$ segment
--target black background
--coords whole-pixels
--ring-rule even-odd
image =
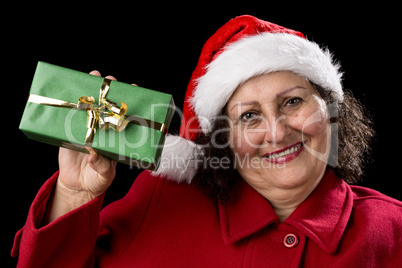
[[[3,106],[2,119],[2,191],[3,216],[2,221],[6,235],[4,253],[7,265],[15,266],[15,261],[8,257],[15,232],[23,226],[30,205],[40,187],[58,168],[57,158],[58,148],[28,140],[18,128],[37,62],[42,61],[85,72],[97,69],[103,76],[112,75],[122,82],[139,84],[144,87],[173,94],[176,103],[181,109],[187,84],[196,65],[203,44],[221,25],[237,15],[248,14],[303,32],[311,40],[328,47],[340,62],[345,73],[343,85],[354,92],[356,97],[367,107],[374,121],[377,135],[373,144],[373,162],[367,166],[361,185],[375,189],[400,200],[402,196],[399,170],[401,156],[400,113],[401,88],[400,21],[396,6],[341,5],[330,2],[317,6],[266,3],[216,2],[209,4],[205,2],[184,2],[180,4],[160,4],[155,2],[148,6],[141,3],[95,5],[59,2],[55,5],[47,4],[42,6],[30,4],[15,5],[3,11],[2,28],[2,52],[3,56],[2,81]],[[117,178],[107,192],[105,204],[120,198],[125,194],[140,171],[119,163]],[[169,132],[178,132],[180,119],[176,116]]]

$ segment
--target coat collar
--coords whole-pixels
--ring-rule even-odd
[[[353,199],[350,187],[342,180],[336,177],[332,171],[328,170],[325,174],[320,183],[310,195],[283,223],[294,227],[312,240],[327,253],[331,253],[335,252],[345,229],[351,213],[353,204]],[[219,202],[219,208],[221,227],[223,238],[226,244],[234,243],[257,232],[262,229],[272,224],[280,224],[279,219],[268,201],[245,182],[241,181],[230,200],[223,204]]]

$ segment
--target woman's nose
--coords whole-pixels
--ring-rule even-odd
[[[281,115],[279,116],[269,116],[266,121],[265,123],[266,125],[265,142],[269,143],[271,146],[275,146],[276,144],[280,144],[284,139],[288,133],[288,128],[286,122],[286,117],[285,115]]]

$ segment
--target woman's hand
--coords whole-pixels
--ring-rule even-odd
[[[76,201],[74,197],[80,198],[85,203],[103,194],[111,184],[115,176],[115,172],[116,162],[108,159],[98,154],[91,149],[89,154],[82,153],[64,148],[60,148],[59,153],[59,164],[60,170],[57,185],[64,194],[72,200]]]
[[[98,154],[94,151],[90,149],[90,154],[82,153],[64,148],[60,148],[59,153],[59,175],[54,193],[48,207],[44,222],[46,224],[101,195],[102,195],[111,184],[115,176],[116,170],[116,162],[108,159]],[[100,72],[93,71],[89,73],[100,77]],[[116,80],[113,76],[108,76],[109,79]]]

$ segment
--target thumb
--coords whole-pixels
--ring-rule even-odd
[[[90,149],[90,154],[88,157],[88,162],[91,168],[95,171],[105,179],[109,181],[113,180],[113,179],[115,175],[115,168],[117,163],[105,157],[100,155],[94,151]]]

